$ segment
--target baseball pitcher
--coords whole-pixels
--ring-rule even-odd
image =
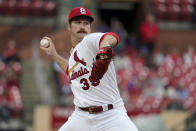
[[[110,32],[106,33],[91,33],[91,25],[94,20],[91,11],[83,7],[76,7],[71,10],[68,17],[68,30],[70,33],[73,47],[70,56],[69,60],[67,60],[62,57],[57,53],[54,45],[51,39],[47,37],[43,37],[49,41],[49,47],[40,46],[41,49],[48,55],[65,71],[69,78],[71,86],[72,91],[74,96],[74,100],[75,110],[69,118],[67,122],[58,130],[61,131],[138,131],[136,127],[130,119],[127,114],[124,105],[123,101],[120,96],[117,84],[116,75],[114,65],[112,60],[115,54],[112,47],[117,46],[119,41],[119,37],[114,33]]]

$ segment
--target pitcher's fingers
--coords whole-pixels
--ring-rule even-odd
[[[49,50],[48,49],[44,47],[40,46],[40,50],[41,49],[45,51]]]

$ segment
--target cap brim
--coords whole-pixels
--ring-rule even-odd
[[[76,19],[81,17],[89,19],[91,23],[94,21],[94,18],[90,16],[84,15],[81,15],[73,17],[68,21],[70,22],[74,20],[72,19]]]

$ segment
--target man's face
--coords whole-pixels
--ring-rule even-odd
[[[83,36],[85,36],[91,32],[91,24],[89,20],[89,19],[82,18],[78,18],[73,20],[72,20],[68,27],[68,29],[73,37],[74,37],[80,41],[85,37]]]

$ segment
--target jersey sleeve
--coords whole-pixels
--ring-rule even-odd
[[[100,41],[102,37],[103,35],[104,37],[104,33],[93,33],[91,34],[87,36],[86,36],[85,40],[86,40],[85,44],[89,47],[88,48],[94,52],[97,52],[99,49]]]
[[[85,40],[86,40],[85,44],[87,44],[88,48],[94,52],[97,52],[99,49],[102,41],[106,35],[110,35],[114,36],[117,40],[117,45],[119,42],[119,36],[116,34],[112,32],[109,32],[105,33],[93,33],[89,35],[86,36]]]

